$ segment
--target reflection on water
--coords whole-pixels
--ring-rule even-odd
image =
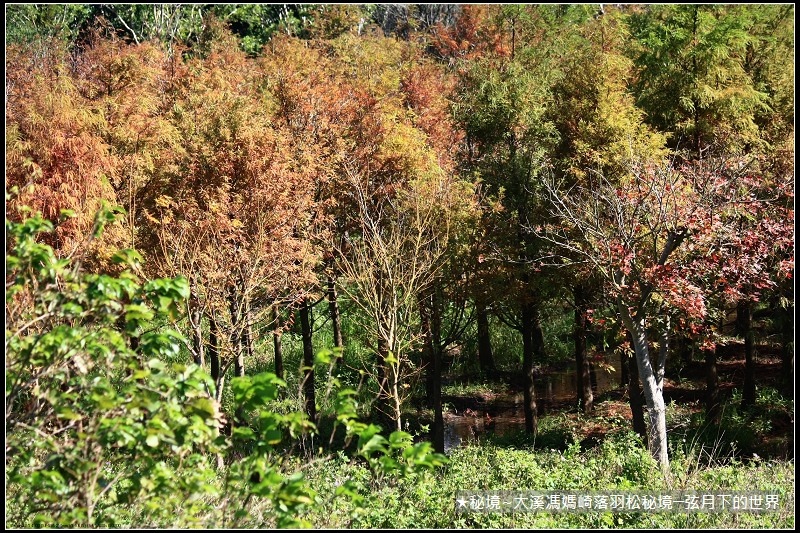
[[[445,414],[445,451],[466,443],[475,442],[483,435],[489,433],[500,435],[510,434],[524,429],[525,425],[523,405],[523,392],[512,395],[499,396],[493,401],[480,408],[457,410]],[[575,400],[577,392],[576,376],[574,371],[565,371],[541,376],[534,381],[538,407],[544,412],[548,412],[552,404]],[[619,387],[620,377],[618,368],[595,368],[593,364],[591,380],[593,392],[596,396]]]

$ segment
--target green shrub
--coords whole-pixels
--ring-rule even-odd
[[[186,279],[156,279],[143,284],[133,270],[140,257],[133,251],[118,252],[114,260],[127,267],[117,276],[87,273],[35,239],[40,232],[53,230],[50,223],[37,216],[19,223],[5,220],[8,240],[7,267],[6,380],[7,524],[16,527],[199,527],[280,527],[312,525],[302,517],[323,502],[303,476],[304,466],[285,454],[287,441],[299,442],[317,430],[302,412],[279,408],[278,391],[286,384],[270,372],[232,379],[230,392],[239,416],[230,437],[220,434],[224,417],[213,397],[213,380],[198,366],[177,361],[183,339],[180,333],[163,325],[178,322],[189,291]],[[431,452],[430,443],[413,443],[409,434],[397,431],[384,438],[379,427],[358,421],[355,391],[344,389],[336,394],[335,415],[349,439],[356,440],[355,458],[368,466],[375,484],[409,479],[444,464],[445,457]],[[362,505],[358,495],[347,483],[329,497],[348,499],[357,510]],[[116,215],[105,209],[98,214],[95,235]],[[331,364],[332,352],[322,351],[316,360],[320,366]]]
[[[51,230],[53,225],[37,216],[20,223],[6,221],[7,235],[13,245],[7,256],[7,279],[12,280],[7,292],[6,377],[7,482],[15,495],[10,511],[20,526],[116,526],[131,519],[120,507],[135,501],[147,508],[154,524],[180,507],[188,520],[204,504],[198,496],[214,490],[210,455],[219,452],[218,429],[220,414],[209,394],[211,379],[195,365],[166,364],[163,360],[178,352],[181,335],[173,330],[153,326],[177,315],[180,302],[189,295],[186,279],[157,279],[143,284],[129,268],[117,276],[83,273],[66,259],[57,259],[50,247],[36,242],[38,233]],[[135,265],[137,253],[127,251],[116,254],[116,262]],[[96,228],[113,219],[113,212],[101,211]],[[189,494],[185,500],[175,494]]]

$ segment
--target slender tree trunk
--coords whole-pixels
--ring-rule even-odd
[[[390,307],[394,287],[391,287],[383,270],[376,267],[377,295],[377,301],[379,309],[379,322],[376,326],[378,331],[383,333],[378,335],[377,344],[377,362],[379,393],[377,407],[381,421],[386,423],[386,427],[391,427],[399,422],[395,418],[395,403],[393,399],[394,388],[393,386],[394,378],[392,370],[392,364],[388,361],[391,354],[394,339],[391,335],[395,329],[385,322],[391,316]]]
[[[192,338],[193,358],[194,362],[202,368],[205,367],[204,345],[202,337],[202,317],[198,298],[194,292],[191,293],[189,302],[190,306],[190,320],[192,332]]]
[[[244,296],[242,292],[239,288],[235,288],[230,292],[231,338],[231,344],[234,350],[234,377],[243,377],[245,374],[245,352],[249,343],[248,334],[248,327],[247,304]],[[245,426],[245,414],[242,405],[235,405],[233,421],[237,425]]]
[[[393,412],[393,420],[396,431],[402,431],[402,418],[400,394],[400,390],[399,367],[397,363],[390,365],[392,379],[391,396]]]
[[[282,349],[281,334],[279,331],[280,325],[280,316],[277,308],[273,308],[273,314],[275,329],[273,336],[274,358],[274,370],[277,377],[284,380],[284,370]]]
[[[525,302],[522,306],[522,326],[523,348],[523,371],[524,389],[523,389],[525,424],[527,433],[533,435],[537,434],[538,417],[534,384],[534,339],[533,341],[534,318],[532,304]]]
[[[381,419],[386,421],[393,422],[393,415],[392,417],[393,408],[389,383],[389,371],[386,361],[389,355],[389,343],[381,337],[378,341],[377,363],[379,392],[378,401],[378,411]]]
[[[434,407],[433,395],[434,351],[434,343],[432,329],[430,312],[431,302],[430,296],[420,296],[418,303],[420,316],[420,328],[422,332],[424,341],[422,348],[422,365],[425,370],[425,403],[426,407],[433,409]]]
[[[523,374],[524,388],[523,392],[526,432],[531,435],[537,435],[538,417],[534,384],[534,361],[535,355],[543,356],[543,339],[539,322],[539,316],[537,304],[533,299],[530,275],[529,271],[523,269],[520,276],[524,293],[521,302],[521,331],[523,339]],[[525,228],[529,225],[528,213],[529,205],[528,194],[524,192],[524,178],[516,169],[517,138],[515,132],[511,131],[507,139],[509,150],[509,161],[512,171],[509,177],[512,190],[516,189],[517,231],[517,237],[520,244],[519,253],[520,263],[524,265],[528,263],[530,257],[531,237]]]
[[[377,365],[379,390],[383,393],[386,389],[387,372],[386,367],[386,360],[389,354],[389,350],[388,345],[383,338],[378,339],[377,360]]]
[[[719,425],[721,418],[721,411],[718,376],[716,360],[716,347],[705,351],[706,381],[706,420],[711,424]]]
[[[752,327],[752,304],[748,301],[743,301],[738,304],[737,309],[737,327],[745,342],[745,361],[744,384],[742,402],[742,407],[747,408],[755,405],[756,399],[755,367],[754,356],[754,333]]]
[[[341,328],[341,324],[336,287],[335,278],[331,276],[328,279],[328,286],[327,293],[329,309],[332,324],[333,334],[333,341],[336,348],[343,348],[343,341]]]
[[[240,304],[241,304],[238,294],[237,287],[232,287],[229,293],[229,307],[231,319],[231,326],[230,339],[234,354],[234,375],[237,377],[243,377],[245,372],[244,363],[244,353],[242,345],[243,327]]]
[[[222,393],[224,386],[224,377],[221,373],[220,348],[219,340],[220,334],[218,322],[214,316],[210,314],[209,319],[210,324],[209,343],[209,358],[211,374],[212,379],[215,385],[215,400],[220,401],[222,397]]]
[[[243,342],[244,352],[249,360],[252,361],[254,353],[253,350],[253,333],[251,307],[249,298],[245,297],[244,303],[243,324]]]
[[[668,355],[670,343],[670,336],[671,320],[668,315],[664,320],[664,325],[659,335],[659,346],[658,359],[655,370],[656,384],[657,388],[663,391],[666,365],[666,360]]]
[[[587,356],[587,345],[586,341],[587,321],[587,306],[584,288],[581,284],[576,284],[573,288],[575,304],[575,318],[574,337],[575,359],[576,364],[577,402],[584,412],[589,414],[593,409],[593,394],[591,386],[589,363]]]
[[[428,336],[430,341],[430,346],[423,346],[423,366],[425,370],[425,403],[427,408],[434,409],[435,369],[434,361],[436,358],[436,342],[433,336],[433,329],[431,313],[435,304],[431,295],[427,295],[419,298],[420,314],[421,318],[425,323],[421,325],[423,334]]]
[[[531,315],[532,319],[531,326],[531,333],[532,347],[535,361],[543,362],[546,358],[544,337],[541,322],[541,314],[538,300],[534,300],[531,306]]]
[[[479,365],[482,372],[487,373],[491,373],[495,372],[496,368],[492,350],[488,316],[485,305],[482,299],[479,296],[476,300],[477,333],[478,339],[478,353]]]
[[[666,427],[665,406],[663,391],[657,384],[657,377],[649,356],[646,324],[643,318],[631,316],[627,306],[619,301],[618,309],[628,330],[631,334],[639,377],[641,381],[649,417],[648,440],[648,448],[661,467],[662,471],[666,476],[669,468]]]
[[[305,411],[308,417],[312,422],[316,422],[315,378],[314,371],[314,356],[312,340],[311,317],[311,311],[308,300],[305,299],[300,309],[303,350],[303,382],[302,386],[305,400]]]
[[[432,342],[433,369],[433,401],[434,421],[432,431],[432,437],[434,450],[440,453],[444,453],[444,428],[442,402],[442,364],[441,315],[441,303],[435,291],[432,300],[431,325]]]

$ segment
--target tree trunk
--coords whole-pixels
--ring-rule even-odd
[[[625,366],[628,368],[630,376],[629,383],[629,400],[632,416],[632,426],[634,431],[642,438],[643,442],[647,442],[647,429],[644,414],[644,400],[635,360],[633,355],[625,354]]]
[[[335,279],[332,276],[328,278],[328,286],[327,293],[329,309],[332,324],[333,334],[333,341],[336,348],[343,348],[343,341],[341,327],[341,321],[339,312],[337,292],[336,291]]]
[[[534,384],[534,360],[536,355],[543,357],[544,344],[540,324],[537,302],[533,299],[531,277],[530,272],[524,266],[520,276],[523,289],[521,304],[521,331],[523,339],[523,374],[524,388],[523,392],[526,433],[536,436],[538,427],[538,417]],[[517,204],[517,237],[520,244],[519,255],[520,262],[523,266],[529,263],[531,247],[531,235],[526,229],[530,223],[528,218],[529,200],[529,195],[524,189],[524,177],[517,172],[516,166],[517,140],[516,133],[511,131],[507,138],[509,149],[509,162],[511,166],[510,184]]]
[[[522,326],[523,348],[523,373],[524,387],[523,391],[526,432],[532,435],[536,435],[538,422],[538,417],[534,384],[534,369],[533,365],[534,357],[534,337],[533,333],[534,325],[534,318],[533,305],[526,302],[522,306]]]
[[[218,322],[214,316],[210,314],[209,319],[210,324],[209,345],[209,358],[211,374],[212,379],[215,385],[215,400],[221,401],[224,384],[224,375],[221,374],[220,349],[219,339],[220,332]]]
[[[311,311],[308,300],[309,299],[305,299],[300,309],[303,350],[303,381],[302,385],[305,402],[305,411],[310,421],[316,422],[315,380],[314,371],[314,356],[312,340],[311,318],[310,317]]]
[[[379,387],[377,404],[380,417],[383,421],[393,422],[393,406],[391,400],[389,371],[386,361],[389,355],[389,343],[381,337],[378,341],[377,365],[378,373],[378,383]]]
[[[656,384],[657,388],[663,391],[664,380],[665,376],[666,360],[668,355],[670,343],[670,337],[671,321],[668,315],[664,320],[664,324],[659,336],[659,346],[658,359],[655,370]]]
[[[630,383],[629,361],[629,357],[628,353],[624,350],[620,350],[620,386],[624,388]]]
[[[538,300],[534,300],[531,305],[531,314],[532,320],[531,337],[534,360],[541,362],[546,359],[544,337],[541,322],[541,315]]]
[[[577,284],[573,287],[575,303],[575,318],[574,337],[575,359],[576,364],[577,402],[584,412],[589,414],[593,409],[593,394],[591,386],[589,363],[587,356],[587,345],[586,341],[587,321],[587,305],[583,285]]]
[[[247,304],[244,296],[240,290],[233,289],[230,295],[231,333],[231,343],[234,350],[234,377],[243,377],[245,374],[245,353],[249,344],[248,333],[248,325]],[[244,418],[245,414],[241,405],[236,405],[234,411],[234,421],[237,426],[245,426]]]
[[[425,370],[425,406],[432,409],[434,408],[433,392],[434,355],[434,344],[430,314],[431,300],[429,296],[421,296],[418,302],[420,317],[420,328],[423,336],[422,357],[422,366]]]
[[[479,366],[482,372],[491,374],[495,372],[496,368],[493,356],[487,311],[483,301],[480,297],[476,299],[476,307],[478,351]]]
[[[743,301],[738,304],[737,309],[737,327],[745,342],[745,361],[744,384],[742,402],[742,408],[754,407],[756,400],[755,367],[754,356],[754,333],[752,327],[752,304],[748,301]]]
[[[245,298],[244,302],[243,325],[243,345],[245,354],[250,361],[253,361],[254,352],[253,351],[253,333],[252,322],[251,307],[249,298]]]
[[[202,336],[202,317],[198,297],[192,292],[189,302],[190,306],[190,320],[192,332],[192,337],[193,361],[203,369],[205,365],[204,346]]]
[[[237,289],[234,287],[229,290],[229,307],[231,319],[231,323],[230,340],[234,355],[234,376],[239,377],[244,376],[244,353],[242,345],[243,327],[241,312],[240,302],[237,296]]]
[[[708,423],[718,425],[721,420],[721,409],[719,393],[718,375],[716,361],[716,347],[705,351],[706,381],[706,419]]]
[[[434,361],[436,358],[436,341],[433,335],[433,329],[431,313],[434,305],[433,297],[429,295],[419,299],[420,312],[421,318],[425,323],[421,324],[423,335],[429,336],[430,346],[423,346],[423,360],[422,365],[425,370],[424,376],[425,382],[425,406],[434,410],[435,369]]]
[[[644,319],[638,316],[634,318],[630,314],[627,306],[619,301],[618,309],[628,330],[631,334],[637,366],[638,374],[641,381],[649,418],[648,447],[652,455],[658,462],[664,474],[668,474],[669,466],[666,428],[665,407],[662,389],[657,386],[657,378],[649,356],[646,325]]]
[[[432,438],[435,452],[444,453],[444,428],[442,402],[442,369],[441,308],[440,301],[435,292],[432,299],[431,325],[433,366],[432,371],[433,391],[433,401],[434,421],[432,431]]]
[[[277,377],[284,380],[284,370],[282,349],[281,334],[279,331],[280,325],[280,316],[277,308],[273,308],[273,314],[275,331],[273,333],[274,361],[274,370]]]
[[[392,421],[395,430],[402,431],[402,418],[400,392],[399,364],[395,362],[389,365],[388,368],[391,372],[391,397]]]

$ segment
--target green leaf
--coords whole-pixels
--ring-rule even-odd
[[[272,429],[264,432],[264,439],[267,444],[272,445],[276,445],[280,443],[282,439],[282,432],[277,429]]]
[[[330,364],[333,356],[333,351],[326,349],[324,349],[317,352],[315,356],[315,364],[322,365],[326,365]]]
[[[401,431],[395,431],[390,434],[389,439],[389,443],[391,448],[396,449],[401,449],[411,445],[413,441],[412,437],[409,433]]]
[[[142,326],[144,322],[148,322],[153,319],[154,313],[146,306],[142,304],[132,304],[124,306],[125,314],[125,321],[132,327],[138,327]]]
[[[192,401],[190,405],[194,411],[200,414],[205,415],[205,418],[213,418],[216,414],[216,409],[213,402],[210,398],[206,397],[200,397]]]
[[[386,446],[387,440],[382,436],[378,434],[370,437],[364,444],[359,447],[359,455],[368,458],[372,453],[377,451],[385,453],[387,452]]]
[[[111,259],[116,264],[125,264],[131,267],[138,267],[143,261],[141,254],[137,251],[133,249],[123,249],[114,254]]]
[[[256,436],[253,430],[247,427],[236,427],[233,429],[232,436],[236,439],[240,439],[244,441],[254,440]]]

